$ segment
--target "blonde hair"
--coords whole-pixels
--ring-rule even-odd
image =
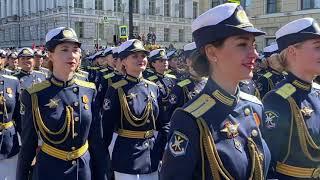
[[[276,71],[281,72],[287,70],[287,60],[286,53],[287,55],[287,51],[286,49],[280,52],[282,53],[279,54],[272,54],[268,59],[267,57],[268,66],[275,70],[278,70]]]

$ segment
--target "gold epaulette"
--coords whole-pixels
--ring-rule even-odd
[[[91,70],[98,70],[100,68],[98,67],[91,67]]]
[[[36,84],[35,84],[30,87],[26,89],[30,95],[31,94],[38,92],[51,86],[51,83],[47,80],[44,81]]]
[[[165,74],[165,78],[166,77],[174,79],[177,79],[175,75],[169,74]]]
[[[75,73],[75,74],[80,77],[85,77],[83,78],[87,77],[85,75],[78,72]]]
[[[105,69],[101,69],[100,72],[105,72],[109,70],[108,68],[103,68]]]
[[[269,78],[273,75],[272,74],[271,72],[268,72],[263,75],[263,76],[267,78]]]
[[[41,74],[46,75],[46,73],[42,72],[43,71],[33,70],[35,72]]]
[[[157,84],[149,80],[145,79],[142,80],[148,84],[152,85],[157,86]]]
[[[158,76],[154,75],[152,76],[151,76],[147,78],[149,81],[153,81],[158,79]]]
[[[150,73],[154,73],[154,71],[150,69],[145,70],[148,71]]]
[[[123,79],[119,81],[112,84],[112,87],[115,89],[117,89],[129,83],[128,82],[128,81]]]
[[[313,88],[316,89],[320,90],[320,85],[317,83],[313,82],[312,85]]]
[[[18,80],[18,78],[14,76],[10,75],[1,75],[4,77],[10,79]]]
[[[183,80],[177,83],[178,86],[183,87],[191,83],[191,80],[190,79],[187,79]]]
[[[296,90],[296,88],[292,85],[293,84],[287,83],[285,84],[276,91],[276,93],[285,99],[286,99],[292,95]]]
[[[80,86],[87,87],[87,88],[96,89],[95,84],[91,82],[83,81],[84,80],[75,79],[75,83]]]
[[[211,97],[207,94],[203,94],[201,95],[198,98],[183,110],[191,114],[196,118],[198,118],[202,116],[205,113],[212,107],[216,104],[216,101]]]
[[[116,73],[113,72],[109,73],[103,76],[104,79],[108,79],[115,76],[115,74]]]
[[[252,102],[258,104],[262,105],[262,102],[255,96],[245,93],[241,91],[240,92],[239,97],[242,99]]]
[[[90,74],[88,72],[83,70],[79,70],[78,72],[82,74],[86,75]]]

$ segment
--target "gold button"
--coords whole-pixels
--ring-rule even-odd
[[[254,129],[254,131],[253,129],[251,133],[253,137],[257,137],[258,135],[258,131]]]
[[[79,117],[75,117],[74,121],[75,120],[77,123],[79,121]]]
[[[0,84],[4,84],[3,80],[2,82],[1,80]]]
[[[85,104],[84,107],[85,110],[88,110],[89,108],[88,104]]]
[[[73,88],[73,92],[75,93],[78,92],[78,88],[74,87],[76,88]]]
[[[150,123],[150,120],[149,119],[145,122]]]
[[[73,158],[76,156],[73,154],[71,154],[70,157]]]
[[[78,133],[75,132],[74,135],[75,137],[78,136]]]
[[[250,111],[251,112],[249,108],[245,108],[244,112],[246,116],[250,115]]]
[[[74,106],[78,107],[77,106],[80,104],[78,102],[74,102]]]
[[[72,161],[72,164],[75,165],[76,163],[76,161]]]
[[[74,147],[70,148],[74,151],[76,148]]]

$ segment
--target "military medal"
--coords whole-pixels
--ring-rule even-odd
[[[58,107],[58,102],[59,104],[60,99],[52,99],[48,100],[51,101],[49,103],[44,106],[46,106],[52,109]]]
[[[303,107],[301,110],[301,114],[302,112],[303,116],[307,117],[311,117],[312,112],[314,112],[314,110],[309,107]]]
[[[227,121],[224,126],[224,129],[220,130],[220,132],[223,132],[227,134],[227,137],[231,139],[232,138],[234,138],[238,136],[239,135],[238,131],[239,123],[234,125],[235,124],[233,124],[229,121]]]
[[[82,96],[82,101],[85,105],[86,104],[89,102],[89,99],[87,95],[83,95],[85,96]]]
[[[13,95],[13,91],[10,87],[6,89],[6,91],[9,97],[12,98],[13,97],[12,93]]]

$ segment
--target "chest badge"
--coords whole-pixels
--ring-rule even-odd
[[[301,109],[301,114],[302,112],[303,116],[307,117],[311,117],[311,114],[315,111],[309,107],[304,107]]]
[[[82,101],[84,104],[88,104],[89,103],[89,99],[87,95],[83,95],[82,97]]]
[[[44,105],[46,106],[50,108],[50,109],[57,108],[59,103],[60,99],[50,99],[48,104]]]
[[[234,138],[238,136],[239,134],[238,130],[239,124],[240,123],[236,124],[233,124],[229,121],[227,121],[224,126],[224,129],[220,130],[220,132],[222,132],[226,133],[228,138]]]
[[[10,98],[14,97],[13,96],[13,91],[9,86],[6,90],[7,93]]]

